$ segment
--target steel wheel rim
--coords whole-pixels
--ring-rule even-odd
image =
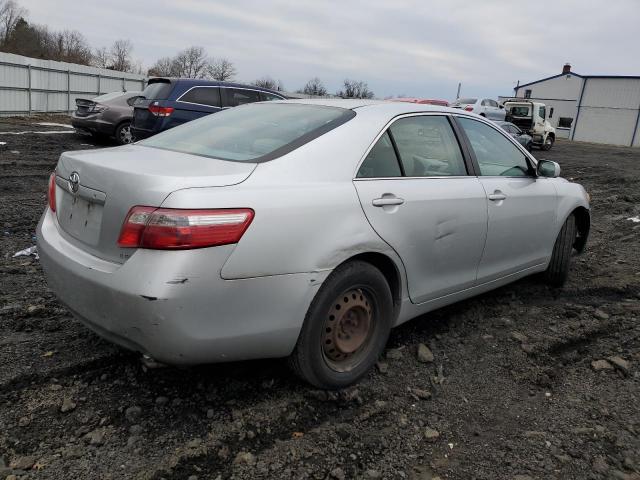
[[[374,305],[371,299],[371,295],[361,288],[356,288],[346,291],[335,299],[327,314],[322,334],[322,350],[323,356],[329,367],[334,371],[343,372],[349,371],[359,365],[368,352],[375,326],[374,317]]]
[[[133,139],[131,132],[131,127],[129,126],[125,126],[127,127],[123,127],[120,131],[120,138],[123,143],[132,143]]]

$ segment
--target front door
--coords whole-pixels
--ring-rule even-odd
[[[382,135],[370,150],[360,167],[354,183],[366,216],[375,230],[401,257],[407,274],[409,296],[414,303],[420,303],[468,288],[475,284],[477,268],[484,247],[487,224],[486,194],[477,177],[469,175],[457,138],[446,115],[413,115],[398,119]]]
[[[515,145],[498,129],[476,120],[458,116],[458,121],[466,133],[476,158],[480,174],[479,179],[487,195],[488,227],[486,246],[478,270],[478,283],[484,283],[528,268],[546,263],[551,255],[556,234],[554,229],[557,206],[557,194],[552,179],[535,177],[533,168],[522,151]]]

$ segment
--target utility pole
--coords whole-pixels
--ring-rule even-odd
[[[461,85],[461,81],[459,84],[458,82],[458,86],[457,90],[456,99],[460,98]]]

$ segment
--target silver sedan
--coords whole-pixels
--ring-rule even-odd
[[[559,177],[560,167],[552,161],[538,161],[501,129],[477,115],[443,107],[377,101],[307,100],[260,103],[242,106],[194,121],[133,145],[98,150],[63,153],[49,183],[49,204],[38,226],[38,247],[49,285],[79,320],[108,340],[171,364],[193,364],[270,357],[288,357],[295,371],[314,386],[340,389],[362,378],[383,351],[391,328],[419,315],[538,272],[552,285],[561,285],[567,277],[572,250],[584,249],[590,225],[588,196],[582,186]]]

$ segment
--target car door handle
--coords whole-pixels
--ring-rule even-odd
[[[381,198],[377,198],[372,200],[372,205],[376,207],[392,206],[396,205],[400,205],[404,203],[404,199],[396,197],[383,197]]]
[[[494,201],[499,201],[504,200],[506,199],[506,195],[498,190],[493,193],[494,194],[489,194],[488,197],[489,200]]]

